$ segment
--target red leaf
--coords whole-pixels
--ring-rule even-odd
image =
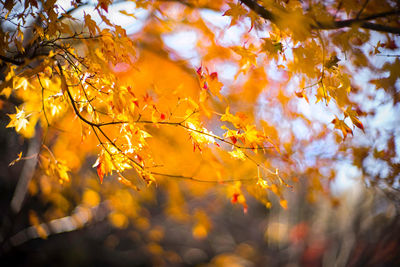
[[[101,185],[102,184],[104,176],[104,174],[102,168],[102,162],[99,162],[97,166],[97,173],[99,177],[100,181]]]
[[[236,144],[237,142],[237,138],[234,136],[230,136],[230,138],[233,144]]]
[[[218,75],[217,72],[214,72],[209,75],[212,80],[217,79],[218,79]]]
[[[234,193],[232,196],[231,202],[233,203],[237,203],[239,195],[241,194],[237,193]]]
[[[398,48],[398,47],[395,42],[394,40],[391,40],[389,41],[385,44],[385,46],[388,50],[389,49],[394,50]]]
[[[295,92],[296,96],[300,98],[304,98],[307,102],[308,104],[309,102],[307,95],[303,93],[305,92],[301,91],[299,92]]]
[[[103,2],[101,4],[100,2],[100,7],[108,13],[108,4],[107,4]]]
[[[359,121],[353,121],[354,125],[360,129],[364,132],[365,132],[364,129],[364,128],[363,124]]]
[[[136,154],[135,157],[141,164],[143,162],[143,158],[138,154]]]
[[[196,71],[199,76],[203,75],[202,74],[202,67],[200,66]]]

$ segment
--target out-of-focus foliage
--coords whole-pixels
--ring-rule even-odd
[[[0,15],[0,88],[2,112],[8,114],[4,127],[15,129],[25,144],[8,163],[21,170],[15,191],[10,199],[10,215],[25,212],[26,229],[13,229],[13,215],[6,220],[0,238],[6,248],[20,245],[31,239],[77,230],[93,222],[106,220],[117,229],[136,229],[132,235],[145,240],[147,252],[171,263],[183,256],[164,249],[161,244],[166,230],[154,224],[153,206],[169,220],[188,226],[194,239],[205,240],[217,225],[211,217],[225,209],[227,200],[245,212],[249,210],[248,199],[254,199],[266,209],[277,206],[292,212],[291,194],[302,191],[309,204],[325,201],[332,207],[342,207],[344,200],[331,193],[344,177],[362,179],[366,185],[396,192],[400,189],[399,126],[399,61],[400,7],[398,1],[359,0],[339,1],[259,1],[253,0],[231,1],[74,1],[3,0]],[[264,231],[269,240],[287,238],[295,243],[307,236],[309,224],[295,226],[275,221]],[[211,262],[217,267],[231,262],[242,266],[235,257],[251,252],[251,246],[243,245],[234,256],[218,255]],[[34,200],[35,206],[24,205],[26,199]],[[289,227],[298,227],[288,236]],[[314,250],[325,249],[326,243],[322,245]],[[146,233],[146,237],[138,237],[138,233]]]

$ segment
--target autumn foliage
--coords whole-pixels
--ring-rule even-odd
[[[384,129],[378,125],[380,105],[388,105],[392,113],[398,112],[400,64],[398,51],[400,28],[400,6],[397,1],[359,0],[339,1],[259,1],[253,0],[231,1],[122,1],[103,0],[95,2],[71,1],[3,0],[0,15],[0,87],[2,106],[9,114],[8,128],[12,128],[30,144],[28,151],[20,152],[10,166],[35,162],[31,173],[20,177],[26,185],[14,195],[12,209],[19,213],[26,195],[41,196],[43,202],[54,204],[42,215],[31,214],[29,219],[41,238],[51,234],[53,230],[44,228],[42,224],[70,214],[77,206],[88,214],[93,214],[93,209],[106,205],[110,212],[108,218],[115,227],[124,228],[132,221],[141,229],[147,229],[146,211],[142,204],[156,200],[158,189],[166,192],[165,213],[175,220],[192,224],[194,238],[204,239],[212,227],[207,212],[217,212],[222,204],[190,210],[185,200],[191,198],[206,198],[215,193],[218,204],[228,200],[246,213],[249,208],[248,199],[255,199],[268,209],[275,205],[290,209],[288,195],[304,187],[307,200],[312,203],[326,197],[334,207],[341,201],[331,195],[331,187],[345,162],[368,184],[388,188],[399,188],[399,134],[396,120]],[[308,227],[300,223],[292,235],[294,242],[300,242]],[[373,171],[370,166],[379,160],[383,168]],[[82,227],[87,222],[78,222],[76,228]]]

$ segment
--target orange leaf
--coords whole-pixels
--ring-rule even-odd
[[[354,110],[350,110],[352,109],[349,107],[348,107],[344,114],[350,118],[353,124],[364,132],[364,127],[360,120],[359,120],[357,116],[358,116],[358,112]]]
[[[351,129],[344,121],[345,120],[339,120],[335,115],[335,119],[332,120],[332,122],[335,126],[335,129],[339,129],[342,133],[343,135],[343,139],[345,139],[349,133],[353,135],[353,131]]]
[[[307,95],[302,91],[299,92],[295,92],[296,96],[300,98],[304,98],[307,102],[308,104],[309,102]]]
[[[101,185],[102,184],[105,173],[105,172],[104,168],[105,169],[103,165],[103,161],[101,155],[97,160],[95,164],[94,163],[93,167],[96,167],[97,173],[100,180]]]
[[[99,177],[100,181],[101,185],[102,184],[104,176],[104,174],[102,168],[102,164],[100,163],[97,167],[97,173]]]

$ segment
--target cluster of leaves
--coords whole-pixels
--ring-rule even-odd
[[[0,90],[4,100],[18,99],[23,103],[16,106],[7,127],[12,127],[25,138],[40,139],[41,145],[35,156],[41,169],[32,181],[32,188],[45,187],[55,181],[65,183],[75,179],[88,160],[93,160],[100,182],[116,180],[120,183],[121,197],[137,208],[137,203],[125,194],[127,189],[136,191],[154,185],[165,187],[171,196],[167,212],[178,219],[185,220],[184,193],[201,195],[216,187],[247,211],[246,196],[252,195],[267,207],[271,206],[271,193],[276,196],[281,206],[287,208],[284,191],[304,176],[309,180],[309,200],[316,200],[318,192],[329,193],[329,184],[335,176],[334,159],[324,157],[313,161],[306,150],[316,144],[333,142],[332,148],[338,150],[355,127],[365,132],[360,116],[367,115],[355,96],[364,94],[353,75],[363,68],[375,69],[369,57],[397,49],[396,38],[400,32],[400,5],[395,1],[366,1],[360,6],[358,1],[257,1],[253,0],[231,1],[133,1],[134,9],[147,12],[139,32],[129,35],[125,29],[111,20],[112,9],[120,4],[109,0],[102,0],[95,3],[72,0],[67,9],[55,0],[43,1],[30,0],[22,1],[5,0],[1,13],[0,44],[1,76]],[[399,101],[397,85],[399,60],[386,62],[381,71],[391,73],[387,79],[376,78],[370,82],[392,94],[395,104]],[[194,59],[185,58],[179,50],[164,40],[177,32],[195,32],[197,43],[191,47]],[[124,227],[127,217],[139,217],[138,212],[133,212],[116,200],[111,200],[116,211],[110,217],[116,226]],[[210,227],[202,214],[193,231],[203,237]],[[317,114],[307,115],[299,108],[304,102],[318,110]],[[133,23],[139,23],[135,15],[122,8],[120,16],[129,17]],[[222,24],[211,20],[215,16],[229,23]],[[177,188],[178,179],[190,181]],[[228,34],[235,34],[238,40],[228,39]],[[300,136],[305,124],[306,138]],[[97,192],[90,191],[94,199],[98,198]],[[336,135],[336,128],[343,136]]]

